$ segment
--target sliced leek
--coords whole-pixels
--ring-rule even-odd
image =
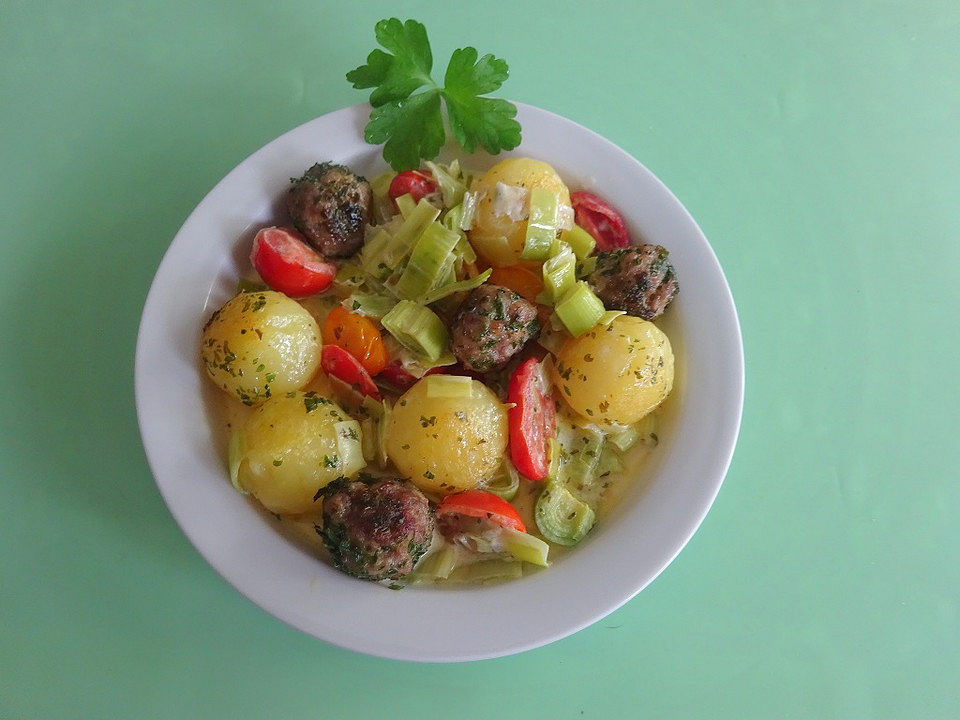
[[[434,539],[434,548],[422,557],[412,573],[408,576],[407,581],[413,584],[432,582],[439,580],[446,580],[458,565],[460,560],[460,551],[454,546],[441,540]]]
[[[541,539],[529,534],[510,528],[504,528],[502,542],[505,551],[518,561],[526,562],[543,567],[548,566],[549,545]]]
[[[510,560],[492,559],[474,562],[467,564],[459,565],[448,577],[449,582],[458,583],[484,583],[518,578],[522,576],[522,563]]]
[[[376,427],[376,456],[378,464],[381,469],[386,469],[389,460],[386,445],[386,434],[392,407],[384,400],[382,403],[382,415]]]
[[[369,317],[380,319],[385,315],[396,305],[397,301],[395,298],[371,293],[357,293],[349,296],[341,303],[345,308],[353,312]]]
[[[580,542],[593,526],[595,521],[595,513],[591,507],[578,499],[562,484],[554,480],[548,480],[536,504],[535,515],[536,524],[541,533],[547,540],[562,545],[571,546]]]
[[[338,453],[339,472],[346,477],[351,477],[361,470],[366,464],[363,452],[361,424],[355,420],[351,420],[334,423]]]
[[[576,282],[575,272],[576,258],[570,246],[560,241],[558,250],[548,259],[543,263],[542,270],[544,283],[543,300],[546,304],[554,305],[568,292],[572,289]]]
[[[591,256],[578,261],[576,271],[578,279],[581,279],[587,277],[593,273],[596,267],[597,261],[597,256]]]
[[[443,205],[447,207],[453,207],[459,204],[462,200],[467,188],[462,179],[462,174],[460,170],[459,161],[455,160],[447,167],[431,162],[425,162],[426,167],[431,171],[441,193]]]
[[[440,209],[422,198],[400,227],[396,232],[395,237],[398,243],[402,243],[408,249],[412,248],[427,227],[439,217]]]
[[[445,275],[452,266],[454,259],[452,252],[460,239],[459,233],[448,230],[438,223],[432,222],[424,231],[414,247],[407,264],[396,284],[396,289],[399,297],[408,300],[420,299],[442,282]]]
[[[393,205],[388,195],[389,187],[397,173],[389,171],[379,175],[370,182],[371,186],[376,224],[382,224],[389,220],[394,214],[394,210]]]
[[[609,441],[621,451],[626,451],[633,447],[640,438],[640,432],[635,424],[617,433],[609,435]]]
[[[433,303],[455,293],[470,291],[481,285],[488,280],[493,270],[489,269],[474,277],[443,285],[428,293],[421,298],[421,302],[426,305]]]
[[[605,441],[605,435],[597,430],[586,428],[578,432],[572,448],[567,449],[567,461],[562,470],[562,477],[566,487],[576,489],[581,491],[593,483]]]
[[[504,456],[500,472],[482,488],[508,501],[512,501],[519,489],[520,481],[519,474],[508,457]]]
[[[535,187],[530,192],[530,205],[525,242],[521,255],[522,260],[546,260],[549,256],[557,235],[559,198],[557,194],[543,188]]]
[[[411,215],[416,207],[416,203],[410,193],[398,197],[395,201],[402,217],[406,219]]]
[[[360,419],[362,451],[365,463],[369,464],[375,460],[377,455],[377,442],[378,428],[379,420],[370,417]]]
[[[353,262],[344,262],[339,268],[333,282],[335,287],[342,292],[348,293],[364,284],[366,274],[363,268],[359,265]]]
[[[231,435],[228,448],[228,455],[229,473],[231,482],[235,489],[246,494],[246,490],[239,484],[239,469],[242,462],[245,458],[247,447],[245,435],[242,430],[236,428]]]
[[[578,225],[574,225],[571,229],[562,231],[561,236],[561,240],[569,244],[578,259],[582,260],[590,256],[594,250],[596,245],[596,240],[585,230]]]
[[[397,223],[392,233],[380,228],[365,244],[361,256],[361,263],[364,271],[373,278],[382,281],[387,279],[396,271],[403,266],[404,262],[428,226],[439,217],[440,210],[425,200],[421,200],[402,221]]]
[[[467,231],[471,229],[479,201],[482,197],[481,193],[468,191],[464,196],[461,204],[460,225],[460,230]]]
[[[399,343],[416,355],[423,357],[432,362],[437,361],[448,347],[449,339],[447,328],[441,319],[427,307],[408,300],[402,300],[388,313],[381,318],[381,323]]]
[[[576,338],[596,326],[605,312],[603,304],[584,281],[578,281],[555,306],[555,312],[568,331]]]
[[[427,392],[427,398],[471,398],[473,393],[473,381],[472,377],[438,374],[426,376]]]
[[[465,235],[461,231],[461,239],[456,248],[455,247],[455,252],[460,255],[463,262],[470,263],[476,262],[477,256],[472,246],[467,239]]]
[[[619,310],[613,310],[609,311],[605,311],[599,320],[597,324],[601,326],[606,326],[610,324],[613,320],[622,315],[626,315],[625,311]]]

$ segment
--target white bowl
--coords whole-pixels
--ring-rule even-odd
[[[175,237],[156,274],[144,308],[137,345],[135,379],[139,423],[148,461],[169,509],[194,546],[227,581],[263,609],[304,632],[341,647],[387,658],[423,661],[462,661],[508,655],[561,639],[604,617],[634,596],[665,568],[696,530],[714,500],[729,464],[740,425],[744,376],[741,336],[733,300],[719,263],[698,226],[671,192],[635,159],[602,137],[564,118],[530,106],[518,105],[525,141],[510,155],[525,155],[549,161],[572,188],[595,189],[623,212],[634,235],[668,248],[682,291],[659,324],[671,339],[677,358],[677,380],[659,445],[616,509],[576,548],[543,572],[499,585],[449,588],[411,587],[398,592],[341,574],[281,535],[248,500],[232,488],[211,430],[205,386],[198,360],[199,329],[212,310],[231,295],[255,230],[280,218],[279,202],[290,180],[316,161],[335,160],[371,177],[384,168],[379,148],[365,144],[362,135],[370,107],[359,105],[325,115],[284,134],[243,161],[202,200]],[[488,166],[494,160],[477,155],[466,164]]]

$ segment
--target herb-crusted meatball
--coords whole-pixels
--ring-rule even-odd
[[[598,254],[596,267],[589,277],[589,283],[607,309],[624,311],[630,315],[647,320],[651,320],[661,315],[677,293],[679,288],[674,269],[667,259],[669,252],[659,245],[646,244]]]
[[[323,527],[319,531],[338,569],[359,578],[372,580],[401,579],[411,572],[415,564],[429,548],[433,536],[434,520],[426,497],[411,483],[397,478],[382,479],[369,483],[341,478],[323,488]]]
[[[515,354],[520,351],[527,342],[539,334],[540,328],[536,307],[516,293],[501,286],[485,284],[474,290],[460,307],[452,323],[451,336],[452,351],[464,367],[475,372],[488,372],[502,369]]]
[[[313,165],[300,179],[294,182],[287,195],[287,210],[295,225],[311,244],[327,257],[346,257],[355,253],[363,243],[364,227],[370,220],[372,205],[372,191],[366,179],[356,175],[346,166],[329,163]]]

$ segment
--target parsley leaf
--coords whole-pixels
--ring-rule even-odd
[[[506,100],[480,97],[499,88],[509,75],[508,64],[488,53],[477,61],[478,53],[472,46],[453,51],[445,76],[445,94],[450,125],[455,139],[468,152],[474,152],[478,144],[491,154],[497,153],[501,148],[510,149],[520,144],[520,125],[513,119],[517,112],[516,106]]]
[[[498,89],[510,75],[506,61],[487,54],[481,57],[474,47],[459,48],[453,52],[445,74],[443,87],[438,86],[431,77],[432,55],[425,27],[415,20],[383,19],[374,26],[377,43],[390,52],[376,49],[367,56],[367,63],[346,74],[355,89],[374,88],[369,99],[373,109],[364,134],[366,141],[372,144],[384,143],[383,158],[397,171],[419,167],[420,159],[433,159],[438,155],[446,140],[442,109],[445,103],[450,128],[455,140],[468,152],[474,152],[478,146],[492,154],[517,147],[521,139],[520,125],[515,119],[517,108],[508,101],[483,96]]]

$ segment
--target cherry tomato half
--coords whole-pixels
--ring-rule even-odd
[[[380,401],[380,392],[369,374],[355,357],[342,348],[336,345],[323,345],[321,353],[321,366],[324,372],[336,378],[349,385],[362,394]]]
[[[574,210],[575,222],[597,240],[597,251],[604,252],[630,245],[630,237],[625,223],[620,213],[610,205],[600,198],[590,193],[579,191],[571,194],[571,204]]]
[[[271,288],[292,297],[302,297],[318,293],[330,285],[336,273],[336,266],[328,262],[308,244],[296,230],[282,227],[268,227],[259,231],[254,239],[250,258],[253,265],[265,283]]]
[[[529,358],[514,371],[508,387],[508,402],[515,405],[508,410],[508,417],[511,459],[518,471],[527,478],[537,481],[545,479],[549,469],[549,445],[556,432],[555,404],[543,378],[536,358]]]
[[[323,336],[324,342],[338,346],[344,349],[356,358],[370,375],[375,375],[381,372],[387,364],[387,353],[380,333],[376,325],[367,317],[347,310],[341,306],[337,306],[328,316],[324,324]]]
[[[438,519],[447,514],[456,514],[480,518],[486,518],[506,528],[510,528],[526,533],[525,525],[516,509],[507,501],[492,493],[480,490],[469,490],[447,496],[442,500],[436,511],[436,515]]]
[[[394,360],[385,366],[385,367],[378,375],[383,381],[393,386],[402,393],[411,387],[416,383],[417,378],[404,369],[400,360]]]
[[[393,179],[388,189],[388,195],[396,207],[396,199],[409,193],[414,201],[418,202],[424,197],[436,192],[438,188],[436,183],[430,173],[418,170],[408,170],[397,174]]]

